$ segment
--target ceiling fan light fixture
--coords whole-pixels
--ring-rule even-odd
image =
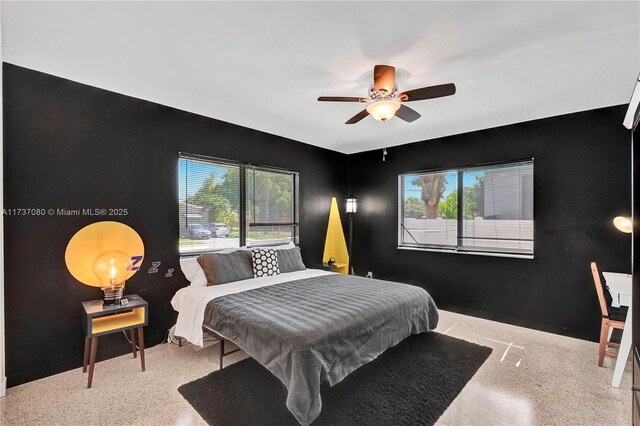
[[[396,112],[400,107],[401,105],[400,101],[391,99],[382,100],[371,103],[366,109],[371,116],[377,120],[381,121],[385,121],[390,118],[394,116]]]
[[[450,96],[456,93],[456,86],[452,83],[429,86],[398,93],[398,86],[395,80],[395,67],[388,65],[374,65],[373,84],[369,87],[369,98],[337,96],[321,96],[316,100],[326,102],[351,102],[370,103],[366,108],[345,122],[346,125],[356,124],[370,115],[378,121],[385,121],[394,116],[406,122],[411,123],[420,118],[420,114],[411,108],[406,106],[404,102],[418,101]]]

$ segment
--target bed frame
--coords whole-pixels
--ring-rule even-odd
[[[228,352],[225,352],[225,341],[226,339],[213,330],[203,325],[203,331],[214,335],[214,337],[220,341],[219,360],[220,370],[223,369],[223,357],[227,356],[237,352],[241,350],[240,348],[237,348]],[[183,339],[182,337],[178,337],[178,343],[179,347],[182,347],[182,343]]]

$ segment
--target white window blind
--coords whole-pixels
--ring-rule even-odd
[[[487,251],[501,253],[512,253],[533,254],[533,162],[524,162],[463,170],[464,188],[462,202],[464,213],[461,240],[461,249],[472,251]]]
[[[179,178],[179,253],[185,255],[190,255],[243,246],[275,245],[298,241],[298,196],[299,176],[298,172],[275,169],[181,153],[178,160]]]
[[[297,173],[291,172],[277,171],[248,167],[244,170],[246,174],[246,205],[247,245],[281,244],[296,241],[298,229],[298,215],[296,202],[298,189],[297,184]]]
[[[534,244],[533,195],[533,159],[494,165],[405,174],[399,176],[399,247],[431,248],[461,252],[475,252],[529,256],[533,254]]]
[[[181,155],[179,159],[179,223],[180,229],[179,250],[180,254],[196,253],[240,246],[239,234],[240,172],[240,167],[236,165],[220,163]],[[218,230],[224,227],[228,228],[228,232]]]

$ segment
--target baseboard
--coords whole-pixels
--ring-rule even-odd
[[[5,378],[4,376],[0,382],[0,397],[2,397],[6,396],[7,380],[6,376]]]
[[[459,306],[439,303],[437,308],[447,311],[475,317],[494,321],[550,333],[584,340],[597,342],[599,338],[598,329],[596,333],[588,331],[559,326],[551,324],[502,315]]]
[[[8,375],[4,384],[5,388],[8,388],[71,370],[82,367],[83,361],[82,355],[31,369]],[[96,358],[98,362],[126,354],[131,352],[131,345],[127,343],[97,351]],[[166,333],[149,337],[145,337],[145,349],[152,347],[165,341]]]

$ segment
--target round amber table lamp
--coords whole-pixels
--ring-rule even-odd
[[[91,224],[78,231],[69,241],[65,254],[65,262],[68,269],[75,279],[86,285],[101,288],[104,294],[104,304],[110,304],[119,303],[122,297],[126,280],[139,270],[144,256],[144,245],[138,233],[130,227],[122,223],[111,221],[104,221]]]
[[[102,289],[104,293],[104,304],[110,304],[119,303],[122,297],[126,280],[131,272],[132,266],[131,256],[119,250],[107,250],[97,256],[93,263],[92,269],[94,273],[100,281]]]

